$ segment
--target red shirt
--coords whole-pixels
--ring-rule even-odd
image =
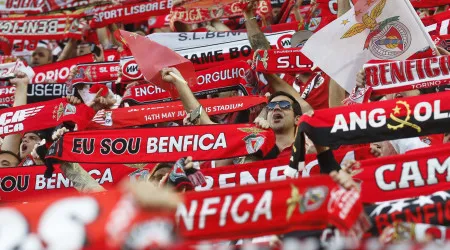
[[[301,97],[311,105],[314,110],[323,109],[329,108],[329,87],[330,77],[322,72],[317,72],[310,77],[306,83],[302,83],[297,80],[296,83],[300,88],[300,93]]]

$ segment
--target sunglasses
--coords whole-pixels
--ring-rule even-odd
[[[291,103],[288,101],[282,100],[284,101],[279,101],[269,102],[266,107],[267,107],[268,110],[274,110],[277,105],[281,108],[280,109],[286,110],[291,108]]]

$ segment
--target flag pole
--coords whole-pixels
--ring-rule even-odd
[[[420,19],[409,0],[403,0],[406,4],[413,15],[420,28],[423,33],[423,34],[429,43],[431,48],[435,51],[437,52],[437,48],[434,42],[431,38],[428,32],[427,32],[423,23]]]

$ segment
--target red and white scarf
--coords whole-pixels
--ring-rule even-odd
[[[63,40],[68,38],[79,39],[83,36],[83,31],[80,22],[81,15],[65,14],[60,14],[58,15],[35,16],[23,17],[12,17],[0,19],[0,33],[9,39],[35,39],[39,40],[44,39],[48,39]]]
[[[47,179],[44,176],[46,166],[29,166],[31,167],[4,168],[0,168],[0,187],[1,193],[0,198],[2,202],[30,201],[40,199],[45,196],[51,196],[59,194],[77,193],[72,184],[61,172],[60,167],[56,168],[55,172],[51,178]],[[110,189],[122,180],[129,176],[131,178],[136,169],[130,168],[120,164],[115,165],[89,164],[83,164],[82,166],[100,185],[106,189]]]
[[[187,116],[181,101],[174,102],[167,102],[159,104],[140,105],[138,106],[99,111],[95,116],[88,127],[90,129],[112,129],[143,125],[148,124],[153,124],[165,122],[182,120]],[[267,98],[256,96],[248,96],[244,97],[235,97],[225,98],[203,99],[199,100],[205,111],[210,115],[214,115],[230,113],[248,109],[257,105],[267,102]]]
[[[70,162],[93,163],[139,163],[162,162],[174,162],[183,157],[191,156],[197,161],[231,158],[252,154],[261,151],[262,155],[266,155],[273,147],[275,142],[275,137],[272,130],[259,129],[249,124],[241,124],[237,125],[218,125],[196,126],[186,126],[181,129],[175,127],[165,128],[106,130],[86,131],[67,133],[51,146],[47,158],[57,159]],[[161,159],[161,154],[165,155]]]
[[[62,98],[51,101],[25,105],[4,109],[0,115],[0,135],[3,136],[10,134],[22,133],[44,129],[58,126],[60,124],[66,122],[72,122],[76,124],[80,130],[83,129],[95,114],[94,110],[84,104],[74,105],[68,104],[65,98]]]
[[[90,63],[78,64],[76,67],[76,72],[73,78],[71,79],[70,84],[75,85],[80,83],[89,84],[97,83],[98,82],[113,81],[117,80],[120,67],[119,62],[99,62],[97,63]]]
[[[313,64],[306,56],[301,53],[300,49],[294,49],[283,49],[261,50],[254,56],[254,62],[256,65],[256,71],[264,73],[294,73],[311,72]]]
[[[450,1],[448,0],[412,0],[411,3],[412,4],[414,8],[427,8],[436,7],[444,5],[450,4]]]
[[[425,27],[425,30],[429,32],[430,35],[445,35],[449,34],[450,10],[449,12],[447,9],[447,11],[434,15],[426,17],[421,19]]]
[[[105,7],[101,6],[94,9],[95,14],[90,24],[90,28],[98,28],[106,26],[115,23],[119,22],[124,23],[132,23],[141,21],[148,20],[149,17],[162,15],[169,14],[170,12],[172,1],[164,0],[156,0],[158,1],[133,3],[129,4],[112,5]]]
[[[65,60],[50,64],[39,66],[33,68],[36,74],[32,80],[33,83],[42,83],[46,82],[59,83],[65,83],[69,76],[70,72],[74,67],[81,62],[90,63],[94,61],[93,55],[89,54]],[[106,61],[116,61],[119,59],[119,55],[116,50],[105,50],[104,52]]]

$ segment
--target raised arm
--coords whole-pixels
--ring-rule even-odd
[[[166,68],[161,71],[162,79],[167,82],[174,84],[179,94],[185,110],[188,114],[189,113],[197,108],[200,104],[194,95],[181,74],[176,68]],[[210,118],[204,109],[203,109],[200,116],[199,120],[201,125],[211,124],[215,124]],[[171,73],[176,75],[177,77],[172,76]]]

